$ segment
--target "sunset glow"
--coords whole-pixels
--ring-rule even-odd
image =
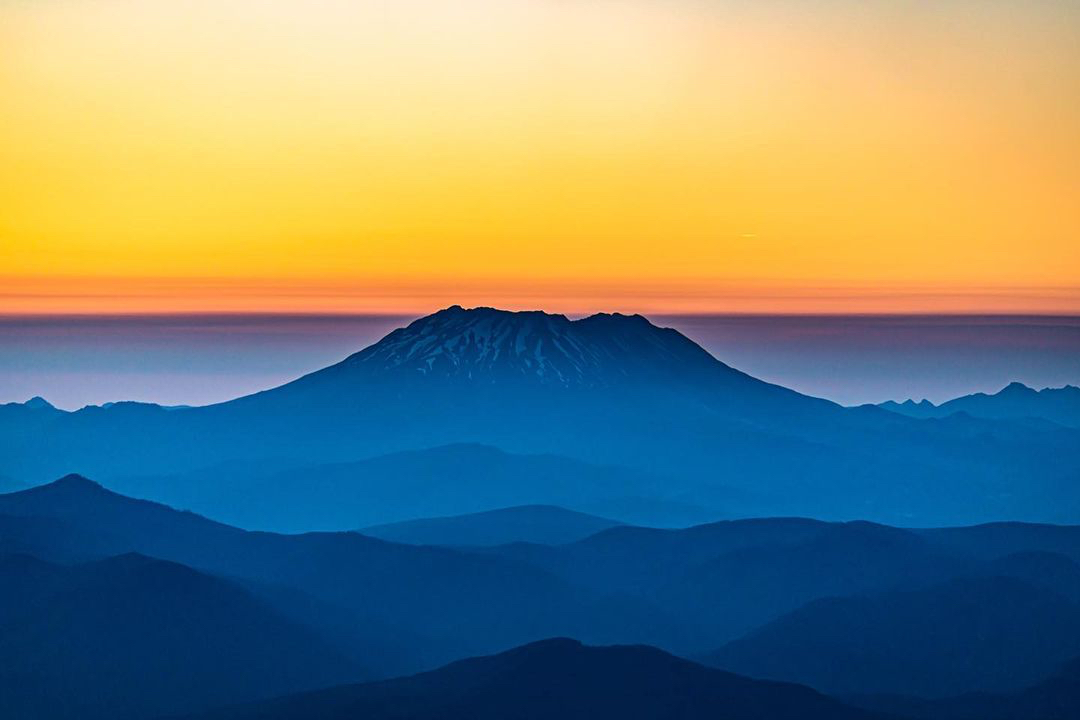
[[[0,2],[0,312],[422,312],[453,303],[545,308],[568,312],[608,309],[660,312],[1075,312],[1080,310],[1080,7],[1068,2],[764,2],[495,0],[295,3],[128,0],[29,2]]]

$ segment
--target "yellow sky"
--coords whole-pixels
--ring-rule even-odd
[[[1080,6],[1067,0],[821,0],[416,0],[356,1],[0,0],[0,312],[212,310],[420,310],[455,302],[548,307],[562,310],[621,309],[697,311],[1080,311]]]

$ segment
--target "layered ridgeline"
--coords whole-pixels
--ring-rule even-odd
[[[846,717],[843,707],[803,689],[750,682],[727,673],[810,686],[820,692],[869,697],[868,703],[901,703],[898,694],[935,698],[986,689],[1018,692],[1055,676],[1062,660],[1080,657],[1080,527],[1010,524],[914,531],[861,522],[836,523],[790,518],[727,521],[677,530],[617,526],[560,546],[522,543],[474,548],[397,544],[351,532],[290,535],[245,531],[151,502],[123,497],[79,476],[73,476],[0,498],[0,717],[39,720],[72,717],[117,720],[169,716],[295,692],[409,674],[553,637],[573,637],[589,644],[645,644],[719,666],[717,673],[649,649],[599,651],[563,641],[403,681],[355,686],[237,711],[240,717],[376,717],[455,717],[583,717],[630,699],[641,709],[670,705],[675,716],[778,717]],[[460,681],[476,679],[473,694]]]
[[[572,321],[560,315],[452,307],[416,321],[336,365],[264,392],[208,407],[171,409],[129,402],[65,413],[45,404],[0,406],[0,475],[33,484],[73,471],[93,475],[111,488],[188,507],[250,527],[293,530],[354,528],[429,516],[469,513],[516,505],[554,504],[624,522],[685,525],[708,518],[753,515],[810,515],[828,518],[867,518],[906,524],[942,524],[1006,518],[1052,521],[1073,521],[1080,504],[1080,431],[1056,425],[955,415],[939,419],[915,419],[874,407],[846,408],[755,379],[722,363],[676,330],[656,327],[640,316],[598,315]]]
[[[903,402],[888,401],[879,405],[884,409],[917,418],[943,418],[958,413],[964,413],[974,417],[1013,420],[1043,420],[1074,428],[1080,428],[1080,388],[1069,385],[1059,388],[1046,388],[1037,390],[1018,382],[1013,382],[994,394],[978,393],[962,396],[937,405],[925,399],[918,402],[909,399]]]
[[[754,680],[706,668],[644,646],[588,647],[569,639],[556,638],[521,647],[493,656],[464,660],[431,672],[386,682],[343,686],[195,716],[201,720],[351,720],[359,717],[368,720],[503,720],[508,717],[523,720],[618,718],[625,720],[655,720],[660,717],[684,720],[766,720],[883,720],[879,715],[847,706],[802,686]]]

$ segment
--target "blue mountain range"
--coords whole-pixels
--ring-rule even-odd
[[[673,525],[724,517],[793,515],[931,525],[1010,519],[1071,523],[1080,507],[1080,430],[1062,425],[957,413],[925,420],[874,407],[847,408],[755,379],[721,362],[675,330],[657,327],[643,317],[601,314],[574,321],[560,315],[454,307],[420,319],[341,362],[277,388],[216,405],[172,410],[131,402],[64,412],[42,403],[0,406],[0,474],[27,484],[44,482],[68,472],[88,473],[109,487],[205,512],[254,528],[292,530],[354,528],[427,516],[460,514],[528,504],[554,504],[626,522]],[[487,502],[437,501],[437,497],[469,498],[453,486],[468,479],[468,471],[416,469],[456,462],[445,446],[493,448],[501,453],[467,463],[492,491]],[[428,503],[410,515],[392,489],[413,486]],[[555,461],[571,468],[565,475],[541,469]],[[273,510],[287,505],[295,511],[291,520]],[[557,477],[582,478],[558,488]],[[532,477],[518,488],[509,477]]]

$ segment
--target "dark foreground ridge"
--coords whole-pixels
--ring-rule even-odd
[[[340,687],[197,716],[202,720],[355,720],[387,720],[405,718],[412,720],[529,720],[618,718],[622,720],[655,720],[665,718],[688,720],[869,720],[877,715],[848,706],[798,685],[758,681],[710,669],[646,646],[588,647],[570,639],[554,639],[534,643],[493,656],[464,660],[425,674],[383,682]]]

